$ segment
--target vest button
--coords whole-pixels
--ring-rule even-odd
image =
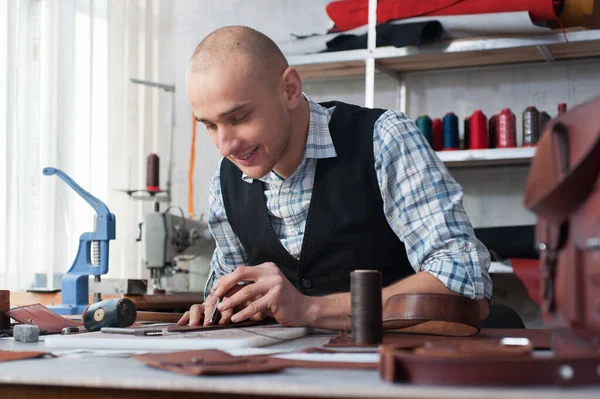
[[[312,280],[308,279],[303,279],[302,282],[303,287],[306,289],[307,289],[311,288],[313,284]]]

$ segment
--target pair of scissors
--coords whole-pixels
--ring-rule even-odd
[[[218,324],[221,318],[221,313],[218,309],[218,305],[222,302],[223,298],[224,297],[218,297],[214,308],[210,318],[208,322],[212,325]],[[237,286],[243,287],[251,284],[255,282],[252,281],[241,281],[237,283]]]

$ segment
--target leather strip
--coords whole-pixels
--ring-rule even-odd
[[[393,345],[400,348],[412,348],[424,345],[428,342],[475,342],[488,340],[497,341],[505,337],[518,338],[526,338],[530,340],[534,349],[550,349],[552,346],[552,331],[541,329],[482,329],[477,335],[466,337],[450,337],[437,335],[411,334],[400,332],[388,331],[384,332],[383,337],[382,345]],[[377,345],[358,345],[352,342],[350,335],[342,332],[337,336],[331,339],[324,347],[328,348],[359,347],[377,347]]]
[[[389,382],[398,382],[429,385],[468,386],[527,386],[546,385],[569,386],[593,384],[600,384],[600,376],[596,369],[600,363],[600,356],[591,354],[585,357],[569,358],[537,358],[530,356],[500,356],[496,355],[485,357],[476,354],[472,357],[465,353],[448,356],[444,355],[432,356],[421,355],[412,350],[400,349],[393,346],[381,346],[380,351],[380,377]]]
[[[221,324],[206,326],[201,325],[197,326],[171,326],[167,328],[167,332],[186,332],[203,331],[218,330],[236,328],[241,328],[266,325],[275,324],[275,321],[271,319],[264,319],[260,321],[255,321],[249,320],[238,323],[235,323],[220,325]]]
[[[396,330],[411,333],[451,336],[470,336],[479,332],[479,305],[477,301],[461,296],[446,294],[424,293],[413,293],[391,296],[386,302],[383,309],[383,330]]]

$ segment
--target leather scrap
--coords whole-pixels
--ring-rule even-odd
[[[60,333],[64,327],[79,327],[81,324],[65,318],[42,305],[40,303],[14,308],[4,313],[20,323],[26,324],[37,325],[40,329],[41,333],[51,334]]]
[[[187,351],[167,353],[136,355],[131,357],[152,367],[182,374],[195,376],[206,375],[226,375],[267,373],[278,372],[284,369],[282,365],[270,362],[265,358],[255,357],[233,356],[218,350],[197,350],[193,351]]]
[[[17,360],[21,360],[39,358],[47,356],[55,357],[51,353],[32,351],[12,351],[0,350],[0,362]]]
[[[374,370],[378,369],[378,363],[369,362],[341,362],[313,361],[277,358],[263,355],[253,356],[233,356],[219,350],[197,350],[168,353],[136,355],[131,357],[152,367],[182,374],[195,376],[206,375],[224,375],[269,373],[278,372],[288,368],[339,369],[351,369]]]

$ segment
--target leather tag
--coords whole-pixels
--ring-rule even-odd
[[[18,322],[25,324],[37,325],[43,333],[50,334],[60,333],[64,327],[77,327],[80,325],[72,321],[65,318],[40,304],[34,304],[12,309],[4,313]]]

